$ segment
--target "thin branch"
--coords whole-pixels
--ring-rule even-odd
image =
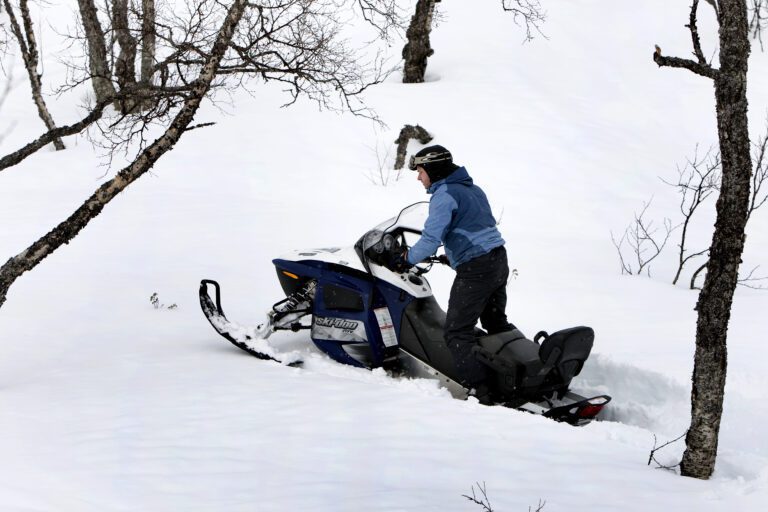
[[[217,123],[215,122],[208,122],[204,123],[199,123],[192,126],[186,128],[185,131],[188,131],[187,132],[192,130],[206,127],[213,126]]]
[[[753,268],[745,277],[738,279],[737,284],[744,287],[752,289],[760,290],[764,290],[768,289],[768,286],[761,284],[753,284],[751,283],[759,282],[768,281],[768,276],[754,277],[754,273],[759,269],[759,265]]]
[[[708,259],[704,263],[697,268],[692,275],[690,282],[689,288],[692,290],[700,290],[700,288],[696,286],[696,281],[700,273],[706,269],[708,265],[709,261]]]
[[[622,273],[640,275],[644,269],[650,278],[650,263],[657,258],[663,250],[672,234],[679,226],[673,226],[670,219],[664,217],[663,224],[664,231],[663,235],[657,235],[659,228],[655,227],[653,221],[646,221],[645,216],[652,200],[644,203],[640,213],[635,212],[633,221],[625,230],[620,240],[616,241],[615,237],[611,231],[611,238],[619,256],[622,269]],[[636,268],[630,263],[626,262],[623,256],[623,245],[626,241],[634,257]]]
[[[752,5],[750,9],[752,15],[749,22],[749,27],[750,33],[753,39],[757,39],[760,44],[761,51],[764,51],[764,47],[762,35],[764,30],[768,27],[768,2],[765,0],[752,0]]]
[[[752,174],[752,182],[750,202],[747,218],[749,220],[753,212],[759,208],[768,201],[768,193],[761,193],[763,185],[768,178],[768,162],[766,158],[766,153],[768,149],[768,127],[765,134],[762,137],[755,145],[755,167]]]
[[[669,445],[678,441],[687,435],[687,431],[681,435],[677,438],[667,442],[657,447],[657,438],[655,434],[653,434],[654,440],[654,446],[649,455],[647,465],[649,465],[653,462],[657,463],[657,468],[661,469],[674,470],[680,463],[670,466],[661,464],[655,457],[656,452]]]
[[[694,51],[694,55],[697,59],[699,64],[706,65],[708,64],[703,54],[697,26],[697,12],[699,0],[693,0],[690,13],[689,24],[685,26],[690,29]]]
[[[481,485],[478,481],[472,488],[472,495],[461,495],[470,501],[474,503],[482,506],[484,512],[493,512],[493,510],[488,497],[485,482]],[[475,492],[475,486],[476,484],[481,496],[478,497]]]
[[[541,25],[546,21],[546,15],[541,6],[539,0],[502,0],[502,7],[504,11],[512,13],[514,22],[521,27],[520,19],[522,19],[526,32],[524,41],[528,42],[534,39],[534,31],[546,38],[541,29]]]
[[[622,275],[624,274],[631,275],[633,274],[631,267],[627,265],[623,257],[622,247],[627,238],[628,234],[629,228],[626,228],[622,236],[618,242],[611,230],[611,239],[613,244],[617,251],[620,262]]]
[[[688,229],[694,214],[698,208],[714,191],[718,190],[721,172],[721,162],[719,152],[712,153],[714,148],[710,148],[702,158],[698,158],[698,146],[697,144],[693,159],[688,159],[684,168],[678,167],[678,178],[676,183],[661,180],[666,184],[676,188],[681,197],[679,208],[683,216],[683,220],[680,240],[678,244],[679,249],[678,258],[678,267],[672,282],[673,285],[677,284],[684,267],[688,261],[707,252],[708,248],[686,256],[687,248],[686,249]]]

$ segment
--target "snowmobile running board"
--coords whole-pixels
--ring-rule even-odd
[[[200,305],[207,319],[217,333],[229,341],[238,348],[260,359],[273,361],[290,366],[300,366],[303,362],[299,360],[281,360],[269,345],[266,339],[255,336],[255,331],[251,329],[254,333],[248,333],[249,329],[243,328],[229,321],[223,311],[221,304],[221,297],[220,286],[217,281],[205,279],[200,284],[199,293]],[[208,284],[215,287],[215,304],[208,293]]]

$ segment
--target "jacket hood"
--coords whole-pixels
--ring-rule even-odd
[[[464,166],[458,168],[445,178],[434,183],[427,189],[427,193],[432,194],[437,190],[437,188],[444,184],[460,184],[468,186],[474,184],[465,167]]]

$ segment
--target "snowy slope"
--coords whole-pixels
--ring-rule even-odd
[[[727,396],[716,474],[709,482],[688,480],[646,464],[655,435],[661,443],[682,434],[688,423],[696,293],[669,284],[675,267],[673,246],[653,268],[652,278],[621,275],[609,231],[621,232],[644,201],[653,196],[652,216],[676,216],[677,196],[657,178],[675,179],[675,166],[716,139],[711,83],[685,71],[657,68],[650,58],[656,43],[669,55],[688,55],[687,3],[656,0],[641,3],[547,0],[546,38],[521,46],[522,33],[494,0],[443,1],[444,19],[434,32],[427,83],[403,86],[395,75],[366,96],[388,127],[347,115],[322,112],[306,101],[284,110],[280,88],[264,87],[256,97],[242,95],[224,110],[206,107],[196,119],[218,124],[189,133],[154,169],[117,199],[73,241],[14,284],[0,315],[0,511],[481,510],[462,497],[476,481],[485,482],[495,511],[525,510],[546,499],[545,510],[760,510],[768,504],[768,458],[765,356],[768,293],[739,288],[730,327]],[[528,334],[582,324],[596,328],[595,353],[574,386],[614,396],[606,421],[576,429],[522,413],[454,400],[430,381],[392,381],[382,373],[336,366],[311,348],[306,334],[275,334],[275,343],[305,352],[306,368],[288,368],[250,358],[216,336],[199,311],[196,294],[201,277],[221,281],[227,315],[241,322],[254,321],[281,296],[270,259],[293,248],[352,244],[363,231],[425,195],[408,170],[385,186],[374,184],[379,162],[404,123],[420,123],[446,145],[488,193],[519,277],[509,283],[509,317]],[[0,174],[0,260],[16,254],[66,216],[108,176],[84,138],[72,139],[63,155],[47,150]],[[22,81],[0,119],[18,122],[0,149],[4,154],[41,131]],[[762,132],[768,100],[768,57],[754,50],[749,73],[752,136]],[[759,210],[749,227],[745,266],[766,264],[768,213]],[[52,103],[53,116],[62,124],[77,118],[78,96],[70,95]],[[453,273],[445,268],[429,273],[438,299],[445,304]],[[694,243],[706,244],[713,219],[712,208],[696,221]],[[684,449],[680,441],[657,454],[661,462],[674,465]],[[153,309],[148,300],[153,292],[177,310]],[[714,35],[701,15],[704,43],[711,49]],[[45,78],[53,82],[61,71],[52,65]]]

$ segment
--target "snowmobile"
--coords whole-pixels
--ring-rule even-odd
[[[440,258],[434,257],[402,273],[389,268],[394,255],[409,245],[410,239],[419,237],[428,212],[427,202],[407,206],[396,216],[368,231],[351,247],[333,247],[295,251],[273,260],[279,281],[286,297],[273,305],[264,322],[254,327],[242,327],[228,320],[222,308],[220,286],[215,280],[201,280],[199,294],[202,311],[216,331],[239,348],[258,358],[296,366],[302,363],[297,358],[287,359],[267,340],[277,330],[308,330],[316,347],[337,362],[368,369],[381,367],[397,376],[437,379],[454,397],[466,399],[473,391],[462,385],[443,337],[445,314],[436,300],[425,275]],[[611,399],[606,394],[587,398],[569,391],[571,380],[579,374],[592,349],[595,334],[590,327],[573,327],[549,334],[541,331],[531,341],[518,329],[489,335],[477,328],[478,343],[474,354],[488,369],[492,403],[531,412],[574,425],[589,424]],[[211,285],[215,291],[215,300],[208,295]]]

